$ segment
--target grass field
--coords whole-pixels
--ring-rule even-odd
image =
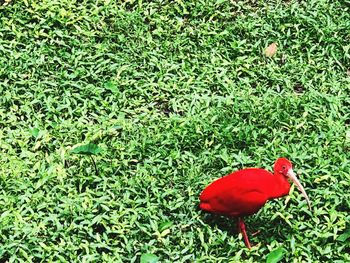
[[[346,0],[336,1],[231,1],[221,0],[179,1],[41,0],[15,0],[0,9],[0,254],[1,262],[140,262],[140,258],[163,262],[264,262],[269,252],[279,248],[285,249],[283,262],[349,262],[350,234],[350,2]],[[295,189],[288,198],[271,201],[256,215],[246,218],[249,233],[261,230],[260,234],[251,238],[254,248],[249,251],[238,234],[235,221],[203,213],[198,208],[200,191],[210,182],[232,171],[246,167],[263,167],[271,170],[275,160],[283,155],[291,160],[312,202],[311,212],[300,193]],[[71,153],[74,147],[89,143],[97,144],[103,151],[94,156],[99,173],[95,172],[91,157]],[[278,44],[277,53],[270,59],[264,55],[265,47],[274,42]]]

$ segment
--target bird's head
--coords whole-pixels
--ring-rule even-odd
[[[288,159],[284,158],[278,158],[274,165],[274,172],[275,174],[279,174],[290,180],[294,183],[305,198],[307,202],[310,209],[311,209],[310,201],[303,187],[297,177],[292,168],[292,164]]]

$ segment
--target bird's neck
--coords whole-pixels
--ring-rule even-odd
[[[274,186],[271,192],[271,198],[277,198],[282,197],[289,194],[290,186],[290,185],[287,179],[283,175],[274,173],[274,176],[273,174],[275,181]]]

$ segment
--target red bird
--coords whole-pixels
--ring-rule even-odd
[[[244,222],[242,217],[254,214],[269,200],[285,196],[289,194],[290,187],[289,180],[294,182],[305,198],[310,209],[310,201],[303,187],[300,183],[293,171],[291,162],[285,158],[278,158],[274,165],[274,174],[266,170],[257,168],[248,168],[234,172],[213,182],[203,190],[200,196],[200,208],[205,211],[217,214],[225,215],[231,217],[238,217],[238,227],[243,236],[246,245],[250,250],[251,246],[246,231]]]

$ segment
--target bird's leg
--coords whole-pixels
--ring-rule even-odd
[[[248,238],[248,234],[247,236],[245,225],[243,220],[240,216],[238,219],[238,223],[239,231],[242,233],[245,244],[249,250],[250,248],[251,250],[251,245]]]

